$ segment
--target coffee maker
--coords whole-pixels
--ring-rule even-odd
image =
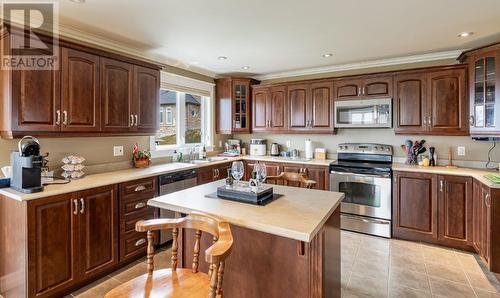
[[[25,193],[33,193],[43,191],[43,188],[41,180],[41,174],[43,162],[43,156],[40,155],[40,143],[35,137],[29,136],[25,136],[18,142],[18,151],[11,152],[11,167],[12,165],[11,187],[16,190]]]

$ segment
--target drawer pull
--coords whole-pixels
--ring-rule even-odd
[[[146,207],[146,203],[142,202],[138,203],[135,205],[135,209],[140,209]]]
[[[145,243],[146,243],[146,239],[142,238],[138,240],[135,242],[135,245],[136,247],[141,245]]]
[[[145,190],[147,188],[143,185],[139,185],[141,186],[137,186],[134,191],[137,192]]]

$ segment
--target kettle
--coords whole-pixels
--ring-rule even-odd
[[[272,143],[271,148],[271,156],[279,156],[279,144],[275,143]]]

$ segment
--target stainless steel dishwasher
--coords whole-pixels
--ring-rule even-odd
[[[160,195],[164,195],[168,194],[189,188],[197,185],[197,172],[194,170],[185,170],[187,171],[182,171],[163,175],[159,176]],[[172,240],[172,233],[170,229],[160,231],[160,244],[163,244],[168,241]],[[174,218],[176,214],[172,211],[160,209],[160,218]]]

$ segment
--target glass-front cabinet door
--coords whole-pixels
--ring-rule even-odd
[[[470,78],[471,82],[470,115],[470,128],[471,134],[483,134],[491,132],[499,132],[500,118],[498,89],[499,75],[499,69],[498,52],[492,52],[476,56],[471,62]]]
[[[233,84],[233,126],[232,130],[238,132],[250,132],[250,106],[249,102],[250,98],[250,80],[235,80]]]

